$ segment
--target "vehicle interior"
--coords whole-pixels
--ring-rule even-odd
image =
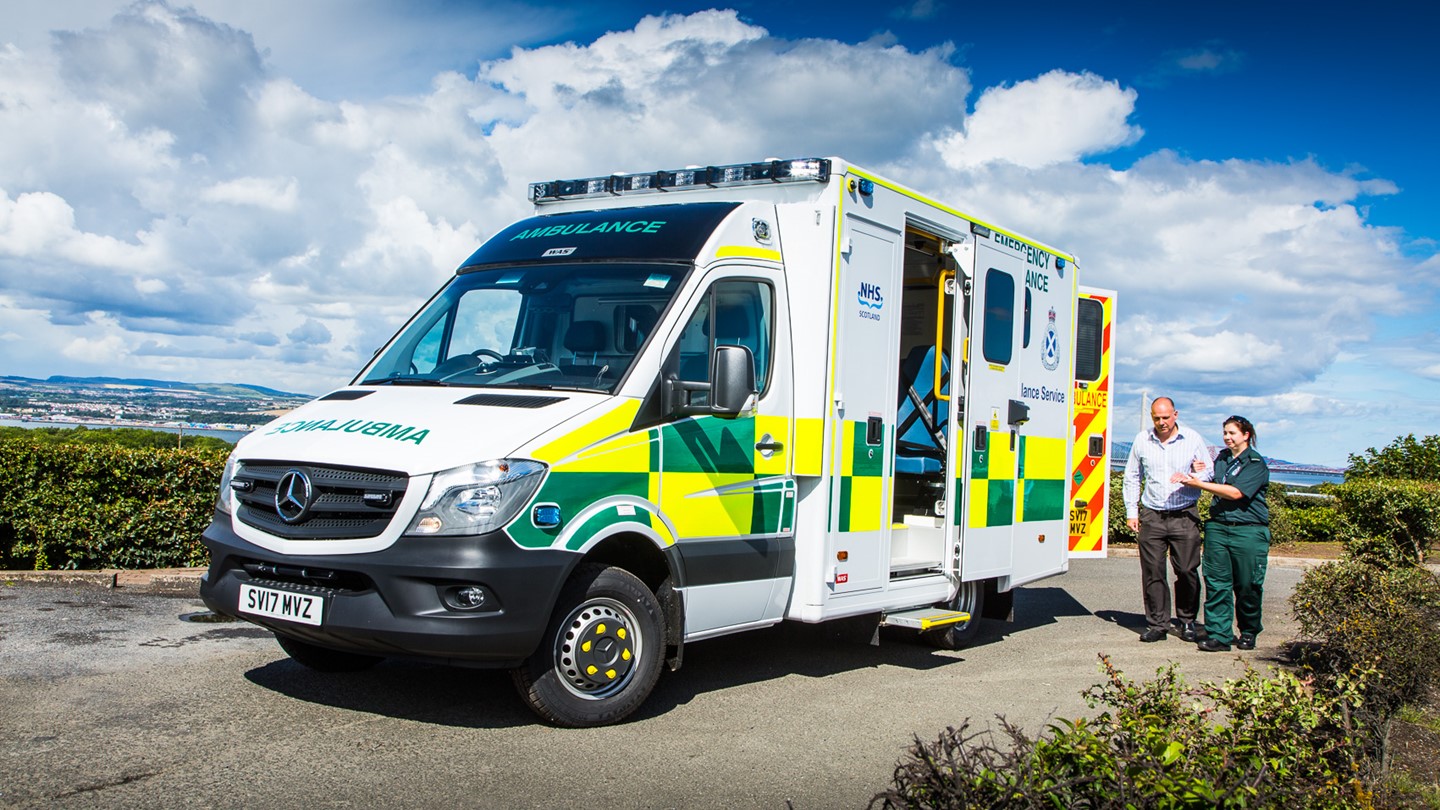
[[[941,567],[946,484],[947,426],[951,407],[963,412],[963,389],[952,396],[952,371],[948,348],[952,343],[954,296],[945,295],[946,282],[954,278],[956,265],[943,238],[912,227],[906,231],[901,305],[902,319],[899,356],[895,359],[899,367],[898,404],[895,434],[895,455],[891,566],[891,578],[928,573]]]
[[[614,392],[685,275],[683,266],[610,264],[568,264],[483,271],[458,275],[396,339],[362,376],[365,383],[580,389]]]

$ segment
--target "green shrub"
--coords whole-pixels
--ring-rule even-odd
[[[1383,565],[1413,565],[1421,562],[1440,537],[1440,483],[1384,479],[1360,479],[1331,487],[1342,523],[1339,536],[1347,544],[1347,554],[1368,559]]]
[[[1431,481],[1440,481],[1440,435],[1431,435],[1417,440],[1413,433],[1396,439],[1380,451],[1370,447],[1362,454],[1349,454],[1349,466],[1346,472],[1347,481],[1382,478]]]
[[[1291,510],[1289,516],[1291,528],[1296,542],[1315,542],[1336,540],[1341,536],[1344,524],[1342,516],[1332,501],[1316,499],[1292,499],[1291,503],[1296,507]]]
[[[872,799],[872,806],[897,807],[1131,808],[1141,807],[1368,807],[1365,766],[1357,731],[1347,709],[1363,685],[1356,680],[1340,680],[1334,693],[1318,693],[1289,673],[1277,672],[1268,678],[1251,669],[1238,679],[1188,688],[1173,664],[1148,683],[1130,682],[1101,655],[1108,680],[1086,693],[1091,706],[1110,707],[1092,720],[1057,720],[1034,740],[1000,718],[1006,742],[997,744],[989,732],[972,733],[967,723],[947,729],[933,744],[916,740],[895,770],[892,788]]]
[[[1435,663],[1440,659],[1440,579],[1423,567],[1410,564],[1387,568],[1374,557],[1345,559],[1308,570],[1290,597],[1290,605],[1300,627],[1299,642],[1291,646],[1301,664],[1317,675],[1323,685],[1358,669],[1373,669],[1378,675],[1367,687],[1355,708],[1371,731],[1366,745],[1381,765],[1387,762],[1390,724],[1405,705],[1424,700],[1440,680]]]
[[[210,519],[225,458],[224,449],[134,449],[112,444],[49,444],[23,438],[0,438],[0,566],[11,568],[129,568],[203,565],[207,556],[199,538]]]
[[[164,431],[130,427],[110,428],[88,428],[82,425],[71,427],[51,427],[29,428],[13,426],[0,426],[0,439],[28,439],[41,444],[112,444],[133,448],[154,448],[158,449],[179,448],[229,451],[233,443],[217,437],[194,434],[180,434]]]
[[[1109,508],[1108,518],[1109,542],[1136,542],[1137,538],[1136,533],[1130,530],[1127,523],[1125,506],[1123,499],[1123,474],[1117,472],[1110,475],[1108,500]]]

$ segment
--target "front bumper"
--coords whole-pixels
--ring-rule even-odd
[[[211,555],[211,567],[201,581],[200,596],[212,611],[258,624],[281,634],[335,650],[381,656],[395,656],[469,665],[505,667],[518,665],[537,648],[548,623],[557,593],[580,556],[569,551],[519,549],[503,532],[468,537],[402,538],[385,550],[361,554],[329,555],[285,555],[261,548],[234,534],[229,514],[217,513],[202,538]],[[321,625],[314,626],[238,612],[241,583],[326,597]],[[491,597],[481,607],[465,609],[456,605],[455,589],[480,585]]]

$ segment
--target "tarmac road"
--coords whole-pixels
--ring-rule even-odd
[[[879,646],[834,638],[824,627],[790,625],[688,645],[683,670],[665,674],[647,704],[624,725],[588,730],[557,729],[539,723],[516,697],[507,674],[388,661],[365,673],[322,676],[290,662],[265,630],[243,623],[196,623],[179,617],[205,611],[198,599],[71,585],[18,584],[0,587],[0,807],[289,807],[404,806],[536,807],[734,807],[860,808],[885,786],[914,733],[926,740],[969,717],[977,727],[995,727],[998,714],[1037,734],[1048,718],[1088,715],[1080,692],[1101,679],[1096,654],[1107,653],[1131,677],[1146,678],[1174,658],[1190,681],[1234,677],[1248,662],[1264,668],[1294,631],[1284,603],[1302,570],[1271,564],[1265,608],[1267,627],[1256,652],[1203,654],[1176,639],[1143,645],[1138,560],[1073,560],[1070,573],[1019,590],[1012,624],[986,623],[975,646],[944,653],[887,630]]]

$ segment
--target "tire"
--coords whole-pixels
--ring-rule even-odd
[[[938,648],[946,650],[958,650],[970,643],[976,636],[983,609],[986,583],[982,581],[962,582],[956,595],[947,605],[949,609],[968,612],[971,616],[969,620],[922,633],[927,642]]]
[[[650,694],[661,672],[666,640],[666,624],[659,600],[642,581],[621,568],[586,563],[577,568],[562,590],[541,645],[523,665],[511,671],[520,696],[534,712],[549,723],[567,727],[594,727],[618,722],[636,710]]]
[[[287,655],[298,663],[315,671],[329,673],[356,672],[366,670],[382,661],[383,657],[338,651],[318,646],[276,633],[276,640]]]

